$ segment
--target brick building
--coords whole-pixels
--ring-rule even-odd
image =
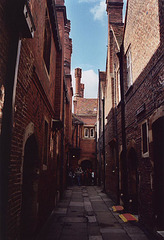
[[[163,132],[164,122],[163,99],[163,78],[164,70],[163,63],[164,59],[163,52],[164,48],[163,12],[164,10],[162,1],[142,1],[128,0],[127,5],[124,27],[122,21],[122,13],[123,1],[119,0],[107,1],[108,25],[108,51],[106,73],[106,79],[103,78],[100,71],[100,83],[99,91],[101,92],[100,99],[103,96],[105,103],[105,130],[104,134],[105,138],[105,176],[106,190],[118,203],[121,202],[130,212],[138,214],[140,222],[149,230],[154,233],[159,230],[164,230],[164,210],[162,202],[164,197],[163,186],[163,173],[164,169],[163,165],[164,153],[162,147],[164,140]],[[102,126],[100,132],[100,152],[102,148],[102,141],[103,135]],[[102,115],[102,106],[99,111]],[[103,161],[101,160],[99,154],[99,161]]]
[[[9,1],[3,0],[0,4],[1,13],[0,18],[0,28],[2,33],[0,37],[2,55],[0,65],[0,87],[1,91],[0,100],[1,127],[0,142],[1,149],[0,154],[0,168],[1,182],[0,186],[1,220],[1,239],[30,239],[35,235],[37,231],[44,223],[54,207],[66,185],[66,164],[68,152],[68,147],[71,143],[72,111],[72,82],[70,73],[70,69],[72,48],[72,43],[69,37],[70,27],[70,22],[67,18],[64,4],[64,0],[48,1],[43,0],[23,2],[18,0],[11,3]]]
[[[120,72],[119,58],[118,58],[117,54],[120,50],[120,46],[122,42],[123,30],[122,13],[123,5],[123,1],[122,0],[118,1],[107,1],[108,23],[108,45],[106,70],[106,72],[99,71],[99,105],[98,112],[97,125],[98,147],[97,145],[98,153],[99,168],[100,182],[105,180],[105,189],[111,196],[115,201],[118,201],[118,186],[119,180],[118,171],[118,140],[121,146],[121,132],[122,134],[121,125],[121,99],[120,84],[119,80]]]
[[[95,156],[96,148],[96,144],[95,139],[96,135],[96,131],[95,127],[97,115],[97,99],[94,99],[84,98],[84,84],[81,83],[81,80],[82,72],[80,68],[76,68],[75,71],[76,86],[75,93],[74,102],[73,100],[74,105],[73,126],[73,130],[72,128],[73,134],[73,140],[72,159],[70,163],[71,166],[76,167],[79,165],[81,165],[83,169],[92,168],[95,172],[96,170],[96,154]]]

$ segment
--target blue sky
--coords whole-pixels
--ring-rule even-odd
[[[74,86],[74,69],[78,67],[82,68],[82,82],[85,84],[84,97],[89,98],[96,98],[98,89],[98,69],[104,71],[106,66],[107,46],[107,17],[105,0],[65,0],[65,4],[67,9],[67,17],[71,22],[71,31],[70,36],[72,39],[73,44],[72,63],[71,69],[72,67],[73,88]]]

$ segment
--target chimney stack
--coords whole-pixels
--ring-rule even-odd
[[[58,5],[64,6],[64,0],[55,0],[55,4]]]
[[[106,0],[107,8],[108,18],[109,24],[122,24],[123,21],[122,20],[123,3],[123,0]]]
[[[80,68],[76,68],[75,71],[75,86],[76,84],[75,91],[75,97],[81,97],[81,84],[82,70]]]

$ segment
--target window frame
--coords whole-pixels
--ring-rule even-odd
[[[142,157],[145,158],[149,157],[149,133],[148,126],[148,122],[146,119],[145,121],[141,123],[141,145]],[[143,126],[146,124],[145,128],[146,132],[146,135],[143,131]],[[144,151],[144,150],[145,140],[146,142],[146,151]]]
[[[94,138],[95,137],[95,133],[94,128],[90,128],[90,138]],[[92,129],[93,131],[93,136],[91,133]]]
[[[118,98],[117,96],[118,101],[118,105],[120,103],[121,99],[121,91],[120,78],[120,67],[117,71],[117,90]]]
[[[131,46],[129,46],[127,51],[126,54],[126,62],[127,76],[127,85],[128,89],[133,85],[133,81],[132,70],[132,57],[131,50]]]
[[[85,127],[84,128],[84,138],[89,138],[89,128]],[[87,135],[85,134],[86,132],[86,130],[88,134]]]
[[[51,45],[52,41],[51,36],[51,28],[49,19],[48,10],[49,9],[46,9],[45,16],[45,20],[44,37],[43,54],[43,58],[44,62],[48,75],[50,75],[50,71],[51,55]]]

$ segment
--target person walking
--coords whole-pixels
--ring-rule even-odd
[[[75,173],[76,173],[77,182],[78,186],[81,186],[81,177],[83,172],[81,167],[79,167],[77,168]]]

